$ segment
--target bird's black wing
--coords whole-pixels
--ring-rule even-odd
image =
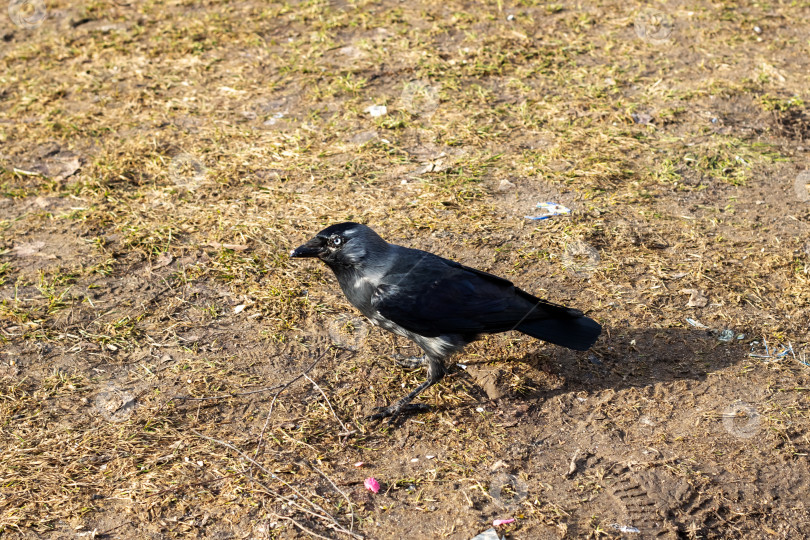
[[[506,279],[473,269],[422,251],[402,249],[398,261],[381,281],[372,299],[372,304],[380,315],[410,331],[430,337],[446,334],[475,334],[508,331],[527,321],[554,318],[572,319],[581,316],[580,312],[541,300],[517,288]]]

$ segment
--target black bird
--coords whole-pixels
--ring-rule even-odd
[[[374,414],[371,418],[395,417],[407,409],[424,409],[424,405],[409,404],[417,395],[442,379],[445,373],[444,359],[484,334],[516,330],[536,338],[574,350],[588,350],[601,333],[601,326],[581,312],[537,298],[515,286],[508,280],[423,251],[390,244],[366,225],[349,222],[329,226],[289,255],[294,258],[318,257],[332,269],[346,298],[375,325],[412,340],[426,352],[424,357],[407,359],[402,364],[412,366],[427,364],[428,380],[398,401]]]

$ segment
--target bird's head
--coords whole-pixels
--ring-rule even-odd
[[[369,227],[357,223],[347,222],[330,226],[316,234],[312,239],[290,252],[290,258],[298,258],[317,257],[331,266],[358,266],[365,262],[367,254],[371,251],[377,251],[382,247],[387,247],[387,243]]]

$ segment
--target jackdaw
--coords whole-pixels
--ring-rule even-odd
[[[406,359],[402,365],[427,365],[427,381],[390,406],[378,409],[371,419],[394,418],[405,410],[423,409],[427,406],[409,403],[420,393],[442,379],[445,373],[444,359],[484,334],[516,330],[541,340],[575,350],[588,350],[601,334],[601,326],[580,311],[539,299],[515,286],[508,280],[423,251],[390,244],[366,225],[348,222],[333,225],[321,231],[313,238],[290,253],[293,258],[317,257],[332,269],[345,296],[371,323],[415,342],[425,353],[424,357]]]

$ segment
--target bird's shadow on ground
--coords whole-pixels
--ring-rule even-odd
[[[602,336],[589,351],[581,352],[548,345],[539,345],[536,352],[503,358],[502,365],[512,362],[527,364],[542,374],[562,379],[562,383],[550,387],[542,381],[536,380],[529,381],[528,390],[518,394],[510,393],[509,397],[518,400],[548,399],[559,394],[582,391],[593,392],[608,389],[618,390],[634,387],[643,387],[683,380],[704,380],[708,375],[743,361],[749,356],[751,337],[738,341],[736,333],[731,341],[719,341],[719,333],[707,330],[683,328],[641,329],[605,329]],[[478,396],[485,400],[487,396],[482,390]],[[488,362],[469,362],[483,364]]]

